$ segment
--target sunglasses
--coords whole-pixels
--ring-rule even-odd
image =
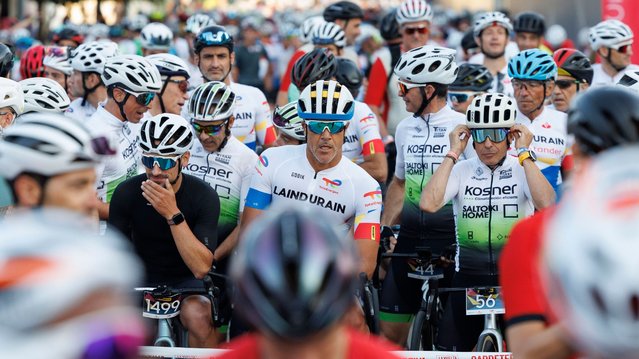
[[[561,89],[566,89],[570,88],[573,84],[577,84],[577,85],[581,82],[577,80],[556,80],[555,83],[556,86]]]
[[[158,157],[142,155],[142,162],[144,166],[152,170],[156,164],[162,170],[167,170],[172,168],[176,166],[178,157],[172,158]]]
[[[416,84],[406,83],[398,80],[398,84],[399,94],[401,96],[405,95],[410,89],[418,87],[422,87],[426,85],[424,84]]]
[[[510,130],[506,128],[490,128],[488,129],[471,129],[471,134],[474,142],[478,143],[482,143],[486,141],[486,139],[490,138],[491,142],[498,143],[503,141],[507,139],[507,136]]]
[[[618,52],[621,53],[626,54],[631,47],[632,45],[630,44],[626,44],[628,45],[623,45],[616,48],[612,47]]]
[[[427,27],[423,26],[419,27],[408,27],[404,28],[404,32],[408,35],[412,35],[415,33],[423,34],[427,34],[429,31],[429,29]]]
[[[451,102],[458,103],[463,103],[467,101],[472,96],[479,94],[480,93],[472,92],[469,93],[465,92],[450,92],[449,91],[448,96]]]
[[[188,80],[178,80],[168,79],[167,82],[173,83],[177,84],[181,92],[186,93],[187,93],[189,83]]]
[[[527,80],[513,79],[511,83],[514,89],[521,90],[522,88],[527,90],[530,89],[537,89],[541,87],[544,83],[543,81],[535,80]]]
[[[153,92],[137,93],[122,89],[124,91],[130,95],[134,96],[135,99],[137,104],[144,106],[148,106],[154,98],[155,97],[155,93]]]
[[[221,123],[216,125],[210,125],[206,126],[200,125],[192,121],[192,125],[195,131],[199,133],[205,133],[210,136],[213,136],[219,134],[228,120],[226,120]]]
[[[348,122],[344,121],[315,121],[311,120],[306,122],[307,126],[310,131],[316,134],[321,134],[327,129],[332,134],[336,134],[342,131],[346,128]]]

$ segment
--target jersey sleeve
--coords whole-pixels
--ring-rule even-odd
[[[403,147],[404,145],[403,140],[405,136],[403,132],[404,132],[403,127],[400,126],[397,130],[396,133],[394,144],[396,147],[396,159],[395,170],[394,175],[401,180],[405,180],[405,171],[404,152]]]
[[[359,138],[363,156],[366,157],[378,153],[385,153],[384,145],[382,141],[379,129],[379,124],[377,118],[370,108],[366,106],[367,111],[363,113],[364,116],[355,119]]]
[[[369,82],[366,93],[364,97],[364,102],[369,105],[381,107],[382,105],[385,94],[388,81],[388,75],[381,59],[378,57],[372,65],[369,75]]]
[[[459,191],[461,180],[461,173],[465,166],[458,165],[453,167],[446,186],[446,190],[444,196],[444,203],[448,203],[455,197],[456,197]],[[464,162],[460,163],[461,164]]]
[[[241,213],[243,212],[245,203],[244,200],[247,196],[249,189],[251,185],[251,181],[252,177],[255,172],[255,168],[257,164],[257,156],[246,157],[245,163],[245,167],[243,169],[243,173],[241,176],[241,180],[240,197],[239,212]]]
[[[279,91],[288,91],[288,87],[290,86],[291,82],[291,72],[294,66],[296,61],[304,55],[303,51],[298,50],[294,53],[289,61],[285,72],[282,77],[280,85]]]
[[[217,235],[218,221],[220,213],[220,203],[219,198],[214,189],[207,184],[203,184],[196,197],[195,197],[198,202],[198,212],[199,214],[195,223],[190,224],[190,228],[195,237],[201,242],[213,253],[217,247]]]
[[[381,189],[372,178],[368,178],[367,181],[360,181],[354,182],[361,190],[356,194],[357,198],[356,209],[354,221],[354,240],[366,240],[379,241],[380,225],[380,219],[382,204],[382,194]]]
[[[264,94],[260,91],[256,91],[256,98],[252,100],[259,104],[256,109],[255,129],[257,138],[260,143],[264,145],[269,145],[276,140],[276,133],[272,121],[272,114],[268,103]]]
[[[272,183],[271,172],[273,165],[269,163],[269,151],[267,150],[260,156],[253,173],[251,177],[251,183],[246,196],[245,207],[248,207],[263,210],[269,206],[272,200]]]

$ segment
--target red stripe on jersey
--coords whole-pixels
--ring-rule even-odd
[[[354,232],[354,240],[360,240],[362,239],[367,240],[379,241],[380,226],[379,223],[360,223],[357,227]]]
[[[272,143],[276,140],[277,136],[274,126],[269,126],[265,131],[265,136],[264,145],[268,145]]]
[[[367,156],[372,155],[378,153],[385,153],[385,150],[384,145],[381,139],[375,139],[365,143],[362,147],[362,152],[363,156]]]

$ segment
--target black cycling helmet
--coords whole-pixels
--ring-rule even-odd
[[[399,31],[399,25],[396,19],[396,15],[397,9],[395,8],[390,11],[381,19],[380,24],[380,33],[383,39],[388,42],[397,39],[401,38],[401,35]]]
[[[592,80],[594,73],[590,60],[581,52],[575,49],[566,48],[562,48],[555,51],[553,55],[553,58],[558,68],[558,75],[567,75],[575,78],[576,80],[590,84]]]
[[[459,66],[457,77],[453,83],[449,85],[449,90],[468,91],[488,91],[492,87],[493,77],[489,70],[485,66],[478,64],[474,64],[464,63]]]
[[[593,155],[610,148],[625,144],[634,144],[639,143],[639,96],[631,91],[620,87],[610,86],[591,89],[576,97],[568,112],[568,132],[575,136],[575,141],[581,152],[589,155]]]
[[[73,41],[78,45],[82,44],[84,40],[84,36],[78,32],[79,31],[72,27],[68,26],[64,26],[53,34],[52,41],[57,45],[59,45],[59,42],[63,40],[69,40]]]
[[[14,62],[14,57],[13,53],[10,48],[6,45],[0,42],[0,77],[7,77],[11,70],[13,66]]]
[[[194,43],[194,50],[195,54],[199,54],[202,49],[206,47],[218,46],[222,46],[228,48],[231,53],[234,51],[234,44],[232,36],[221,26],[214,25],[202,28],[195,38]]]
[[[469,51],[469,50],[478,48],[480,46],[476,43],[473,30],[472,29],[468,31],[467,31],[462,38],[461,43],[461,45],[464,51]]]
[[[293,84],[301,91],[307,86],[319,80],[330,80],[335,74],[337,70],[337,62],[335,57],[331,52],[324,48],[316,48],[303,56],[297,60],[291,72],[291,79]]]
[[[349,90],[354,97],[356,97],[362,84],[363,80],[363,75],[357,66],[354,62],[348,59],[344,58],[337,58],[337,70],[335,74],[335,77],[338,82]]]
[[[335,20],[340,19],[348,20],[351,19],[363,19],[364,15],[363,11],[360,6],[352,2],[348,1],[340,1],[330,5],[324,10],[323,15],[325,21],[330,22],[335,22]]]
[[[514,19],[513,28],[515,33],[524,32],[533,33],[540,36],[544,35],[546,30],[545,21],[544,17],[540,14],[535,12],[522,12]]]
[[[288,341],[300,341],[329,327],[338,320],[352,304],[357,281],[356,276],[358,269],[357,256],[352,239],[337,234],[326,217],[298,205],[271,209],[252,224],[240,241],[237,252],[230,265],[230,276],[234,286],[235,303],[237,311],[261,333],[269,334]]]

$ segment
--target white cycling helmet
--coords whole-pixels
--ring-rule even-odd
[[[171,54],[165,53],[156,54],[150,55],[146,57],[150,62],[156,66],[159,72],[162,77],[175,76],[183,76],[188,79],[190,75],[188,66],[185,61],[177,56]]]
[[[134,16],[126,22],[127,24],[128,29],[134,31],[141,31],[149,22],[148,17],[143,14],[139,14]]]
[[[301,28],[300,40],[304,43],[310,43],[312,40],[314,32],[316,27],[326,22],[322,16],[314,16],[308,18],[302,23]]]
[[[564,27],[559,24],[552,24],[547,30],[545,36],[545,40],[554,48],[558,48],[566,41],[567,37],[567,33]]]
[[[147,25],[143,28],[140,34],[140,40],[142,48],[149,50],[163,50],[167,51],[170,49],[173,38],[173,33],[169,27],[161,23],[154,22]]]
[[[45,56],[43,61],[43,65],[54,69],[60,71],[66,75],[69,76],[73,74],[73,68],[71,65],[71,60],[69,54],[69,47],[51,46],[45,49]]]
[[[77,121],[61,114],[32,112],[21,116],[18,122],[4,130],[4,138],[0,142],[0,176],[10,180],[22,173],[27,172],[39,174],[47,177],[82,169],[94,168],[99,160],[98,154],[110,154],[114,153],[104,138],[98,139],[92,137],[89,131],[84,125]]]
[[[486,93],[479,96],[475,97],[469,106],[466,113],[467,122],[467,126],[472,129],[493,128],[511,128],[515,123],[517,112],[517,106],[514,100],[508,96],[498,93]]]
[[[474,23],[473,29],[473,33],[475,37],[479,37],[482,31],[487,28],[493,26],[500,26],[506,29],[508,34],[510,34],[513,32],[513,28],[509,18],[505,14],[495,11],[497,12],[487,12],[482,14],[477,17]]]
[[[454,82],[457,76],[458,71],[458,67],[455,61],[456,51],[452,49],[438,46],[426,45],[411,50],[403,54],[394,68],[394,72],[401,80],[417,84],[437,83],[442,84],[450,84]]]
[[[73,69],[82,72],[95,72],[102,75],[105,64],[109,58],[119,55],[118,45],[116,43],[109,41],[95,41],[87,43],[83,43],[73,51],[71,62]]]
[[[138,138],[140,147],[144,152],[168,156],[184,155],[192,146],[194,137],[190,124],[182,117],[178,115],[167,113],[163,113],[145,120],[142,124]]]
[[[639,70],[629,70],[624,73],[622,78],[617,82],[617,85],[624,87],[633,91],[639,95]]]
[[[317,26],[316,26],[312,36],[312,43],[315,45],[324,45],[333,44],[339,48],[343,48],[346,44],[345,34],[342,28],[338,25],[332,22],[326,22]]]
[[[637,146],[622,146],[598,154],[584,173],[577,178],[572,188],[564,197],[546,228],[542,267],[546,269],[546,294],[563,327],[573,341],[573,347],[587,358],[636,358],[639,350],[639,262],[636,258],[639,248],[639,164],[636,159],[639,154]]]
[[[400,5],[395,14],[397,22],[401,26],[407,23],[415,22],[424,21],[431,23],[433,18],[433,14],[432,10],[430,6],[426,0],[404,0]]]
[[[92,38],[94,40],[108,39],[110,30],[109,26],[103,23],[96,23],[92,25],[91,24],[87,32],[88,37]]]
[[[236,97],[235,93],[227,86],[222,82],[214,81],[210,81],[199,86],[194,90],[189,100],[187,107],[189,116],[192,121],[207,121],[211,122],[225,120],[229,119],[234,113]]]
[[[346,87],[333,80],[320,80],[307,86],[302,92],[297,103],[298,115],[305,120],[342,121],[347,121],[351,120],[354,110],[354,101],[351,93]]]
[[[202,28],[210,26],[216,25],[216,22],[208,14],[194,14],[189,17],[186,22],[185,28],[185,32],[197,35]]]
[[[70,100],[64,88],[55,81],[48,78],[35,77],[20,81],[24,96],[24,113],[33,112],[45,112],[62,113],[70,106]]]
[[[5,78],[0,77],[0,108],[7,107],[11,107],[16,114],[19,115],[23,113],[24,109],[24,97],[23,92],[21,86],[18,82]]]
[[[158,69],[145,58],[137,55],[122,55],[108,59],[103,71],[102,78],[105,86],[118,86],[135,93],[154,92],[160,92],[162,85],[161,77]]]
[[[287,135],[299,141],[305,141],[306,138],[304,129],[302,124],[303,120],[299,116],[297,110],[297,101],[293,101],[281,107],[276,107],[273,116],[273,122],[274,126]]]
[[[593,50],[597,50],[602,47],[615,48],[615,49],[625,45],[633,44],[633,33],[629,26],[618,20],[612,19],[603,21],[592,27],[589,32],[589,38],[590,44]]]

